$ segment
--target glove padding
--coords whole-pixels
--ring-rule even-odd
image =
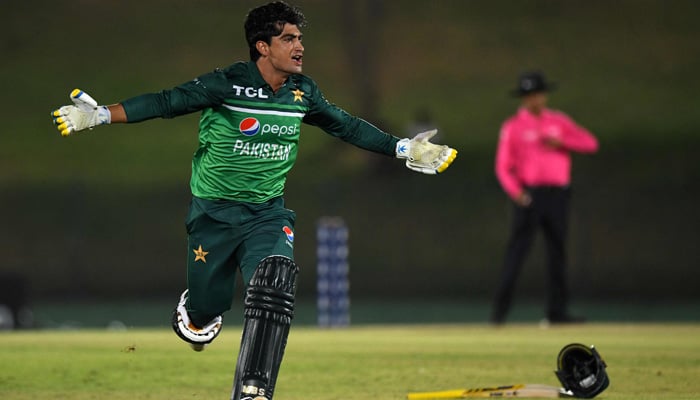
[[[414,138],[410,139],[406,138],[399,140],[396,147],[396,158],[406,159],[406,165],[409,169],[426,174],[435,174],[443,172],[453,161],[457,155],[457,151],[445,145],[437,145],[429,142],[429,139],[437,133],[436,129],[417,134]]]
[[[111,123],[111,114],[107,107],[98,105],[94,99],[86,93],[79,89],[75,89],[70,93],[70,97],[74,104],[61,107],[51,113],[53,120],[62,136],[67,136],[74,132],[77,132],[86,129],[91,129],[95,126]]]

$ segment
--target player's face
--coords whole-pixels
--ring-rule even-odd
[[[282,33],[278,36],[272,37],[270,45],[269,61],[276,70],[288,74],[302,73],[302,63],[304,48],[302,44],[302,35],[299,29],[296,25],[289,24],[285,24]]]

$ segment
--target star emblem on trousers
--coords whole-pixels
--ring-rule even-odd
[[[304,92],[298,89],[296,89],[292,91],[292,93],[294,96],[294,102],[299,101],[301,102],[302,101],[302,97],[304,94]]]
[[[202,260],[205,264],[206,262],[205,256],[210,253],[208,252],[203,250],[201,244],[200,244],[198,248],[193,250],[195,257],[194,261],[196,262]]]

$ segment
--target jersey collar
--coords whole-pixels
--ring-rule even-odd
[[[255,87],[265,87],[270,88],[270,86],[264,79],[260,73],[256,63],[253,61],[247,61],[247,69]],[[296,87],[297,82],[296,78],[299,74],[292,74],[287,78],[282,87],[284,87],[291,83]]]
[[[253,61],[248,61],[247,64],[249,75],[252,79],[254,85],[257,87],[270,86],[263,78],[258,68],[256,63]]]
[[[538,116],[533,114],[525,108],[524,107],[520,107],[517,114],[520,119],[531,120],[535,120],[547,117],[551,114],[551,109],[547,108],[543,109],[540,115]]]

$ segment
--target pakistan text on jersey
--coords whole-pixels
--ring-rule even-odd
[[[240,140],[236,140],[233,150],[234,155],[248,156],[257,158],[277,160],[288,160],[293,144],[282,145],[271,143],[251,143]]]

